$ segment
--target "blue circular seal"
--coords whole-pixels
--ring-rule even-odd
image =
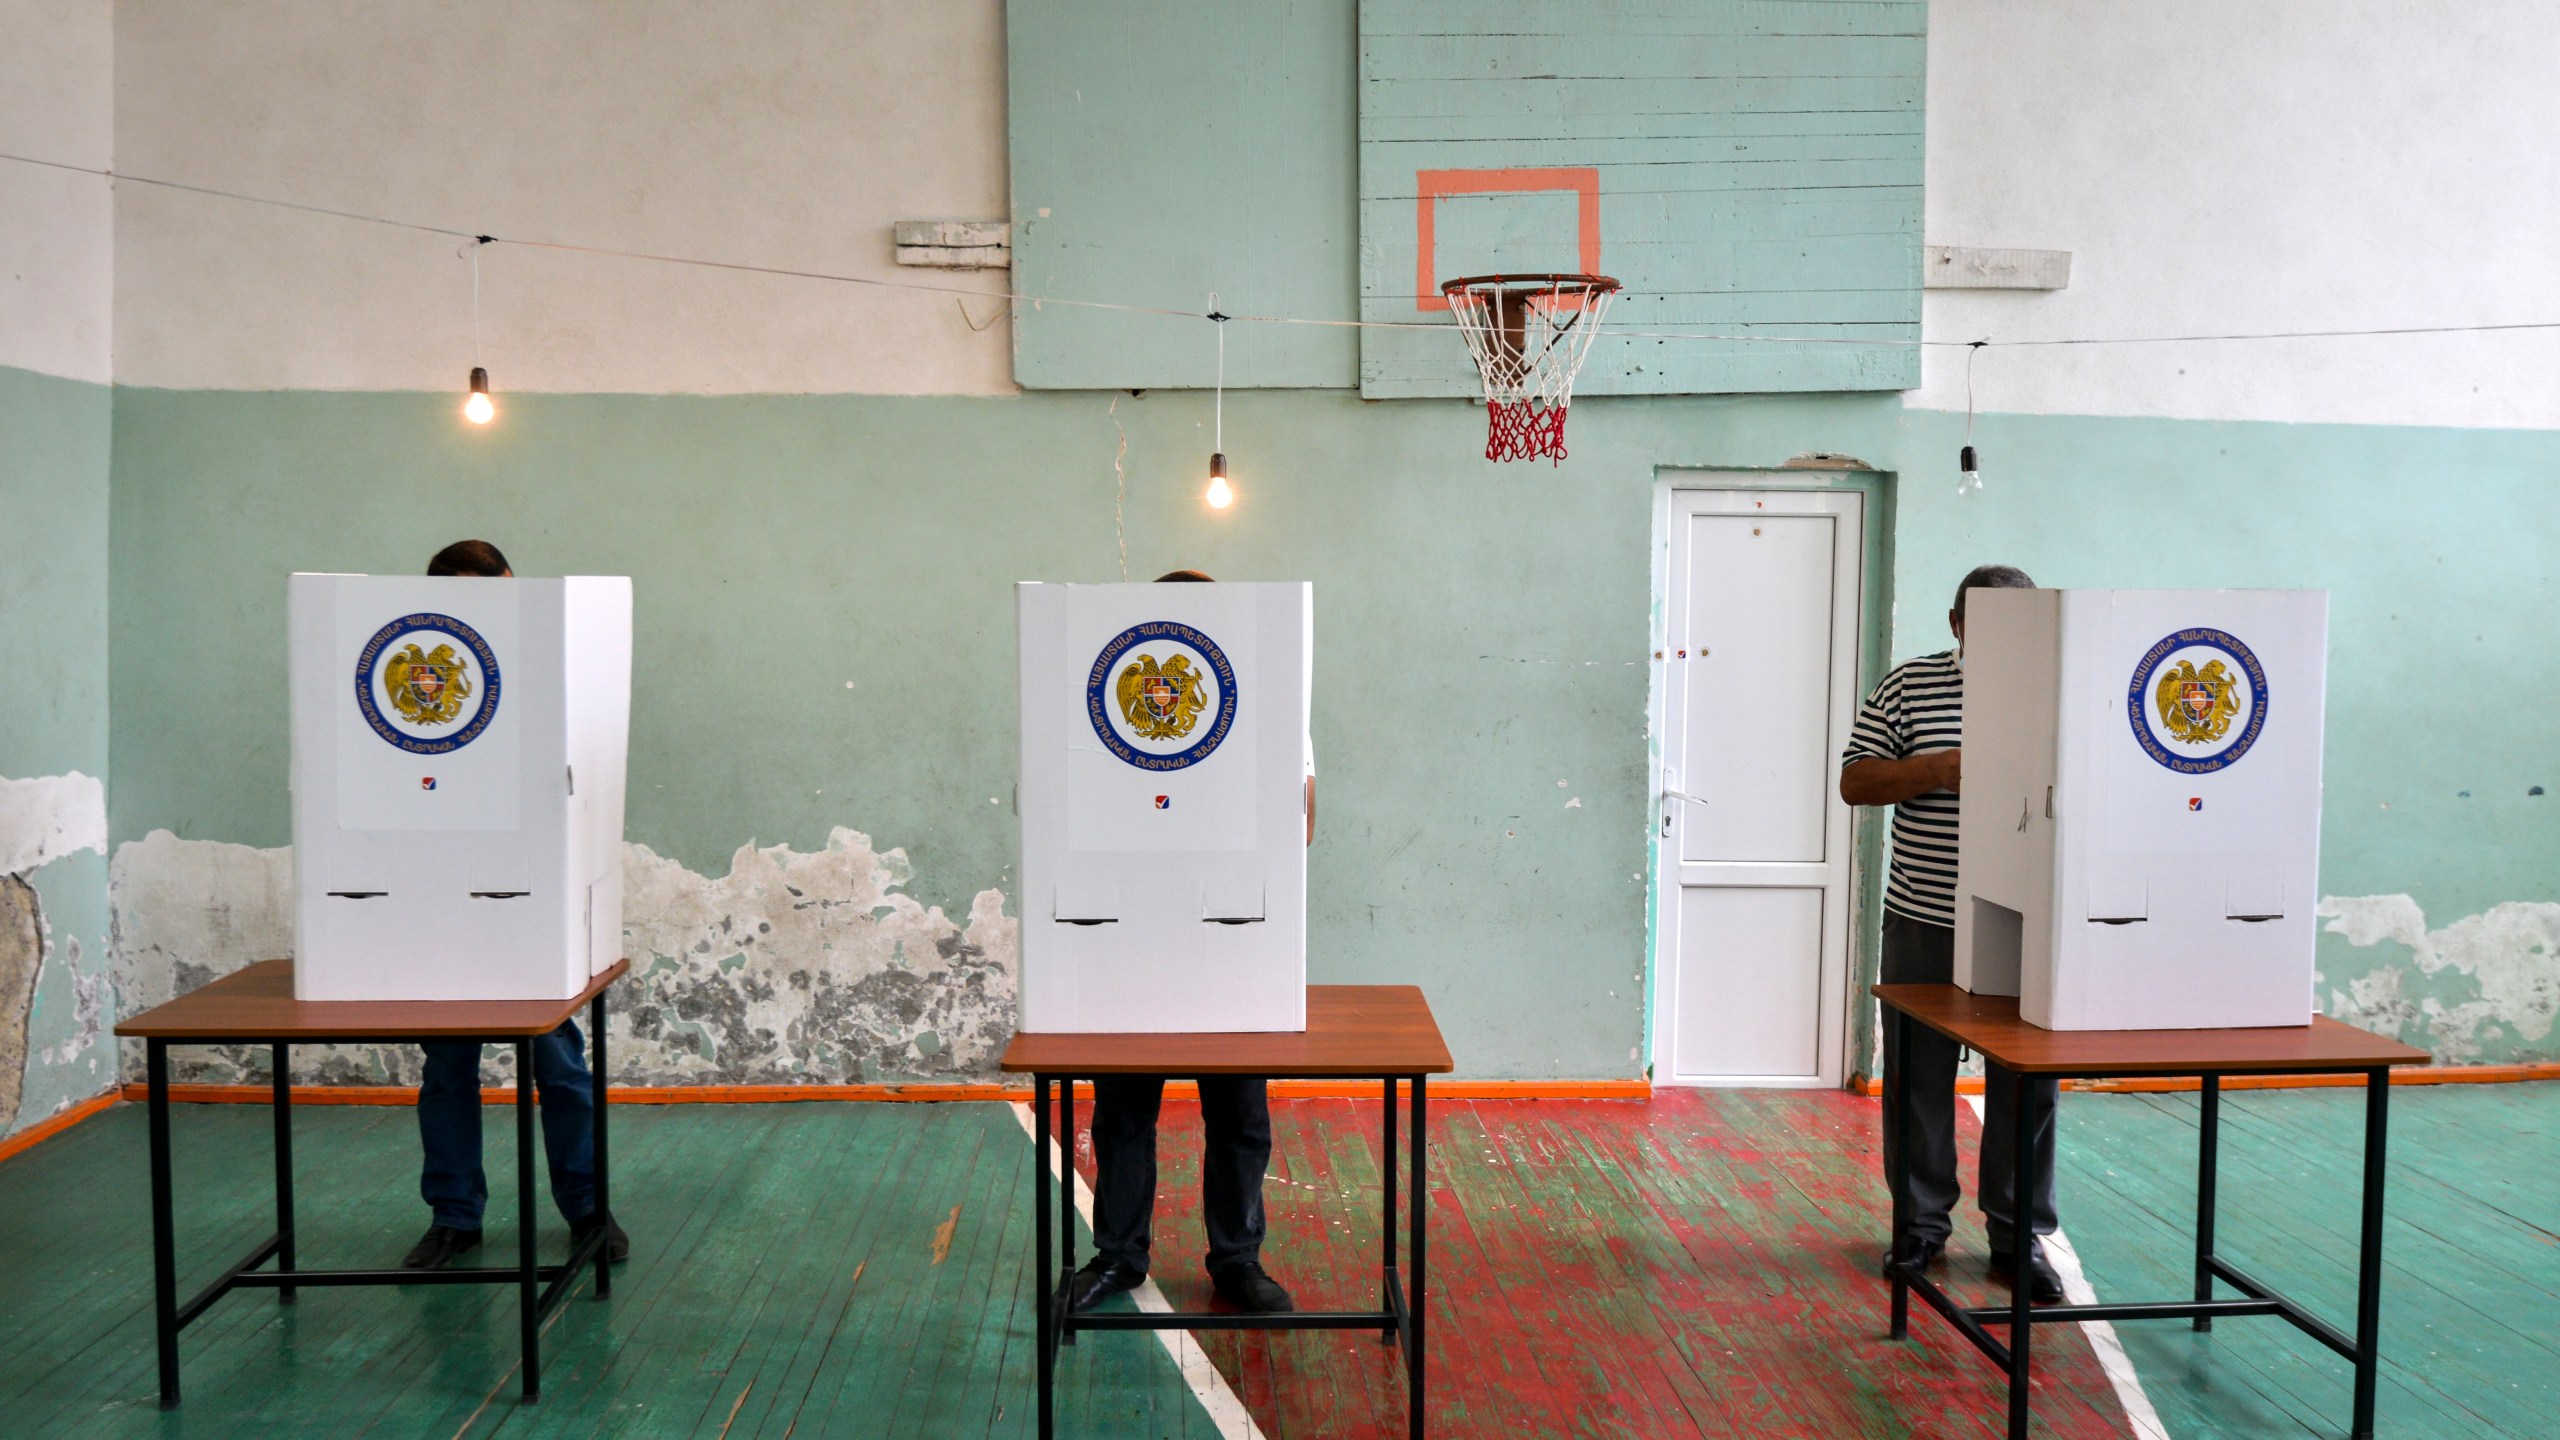
[[[1181,622],[1157,621],[1131,626],[1103,646],[1089,669],[1086,692],[1088,718],[1104,749],[1128,765],[1151,772],[1177,771],[1202,762],[1218,749],[1234,727],[1238,692],[1234,668],[1220,647],[1200,630]]]
[[[2127,693],[2127,713],[2137,745],[2155,762],[2178,774],[2211,774],[2235,763],[2251,748],[2265,727],[2269,700],[2267,679],[2260,661],[2245,643],[2223,630],[2199,627],[2177,630],[2148,648],[2136,664]]]
[[[358,708],[369,729],[389,744],[412,754],[443,755],[459,750],[483,734],[498,713],[502,690],[501,668],[489,644],[475,629],[452,616],[420,611],[394,619],[377,631],[359,652],[354,678]]]

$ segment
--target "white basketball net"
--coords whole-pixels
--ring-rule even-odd
[[[1575,275],[1489,276],[1448,282],[1443,289],[1483,381],[1489,421],[1486,459],[1565,459],[1563,429],[1573,385],[1619,285],[1608,277]]]

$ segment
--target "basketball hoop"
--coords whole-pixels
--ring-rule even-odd
[[[1604,314],[1621,285],[1612,277],[1586,274],[1527,274],[1467,277],[1448,281],[1441,286],[1482,376],[1489,423],[1487,460],[1565,459],[1564,426],[1573,383],[1588,354]]]

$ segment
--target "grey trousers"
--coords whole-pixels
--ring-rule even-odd
[[[1951,1232],[1951,1213],[1960,1196],[1955,1127],[1957,1044],[1914,1024],[1908,1054],[1900,1053],[1890,1015],[1885,1026],[1885,1071],[1902,1079],[1912,1116],[1912,1133],[1899,1136],[1899,1119],[1889,1105],[1884,1112],[1885,1173],[1889,1186],[1903,1187],[1913,1237],[1943,1245]],[[1995,1068],[1988,1071],[1977,1197],[1994,1254],[2005,1254],[2013,1242],[2016,1207],[2010,1186],[2014,1106],[2026,1105],[2030,1130],[2029,1182],[2034,1234],[2049,1234],[2058,1227],[2054,1190],[2055,1128],[2058,1082],[2051,1078],[2026,1080]],[[1889,984],[1939,984],[1952,983],[1954,930],[1887,911],[1882,930],[1881,980]],[[1897,1153],[1905,1159],[1898,1175],[1890,1158]]]

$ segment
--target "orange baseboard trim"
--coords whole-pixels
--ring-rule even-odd
[[[957,1083],[657,1086],[617,1086],[609,1092],[614,1104],[740,1104],[814,1102],[1028,1102],[1029,1084]],[[1649,1080],[1577,1081],[1511,1080],[1435,1080],[1430,1088],[1435,1098],[1468,1100],[1570,1099],[1575,1100],[1646,1100],[1653,1094]],[[292,1098],[297,1105],[414,1105],[418,1092],[415,1086],[294,1086]],[[182,1103],[270,1103],[273,1090],[265,1084],[179,1084],[170,1085],[171,1100]],[[1274,1097],[1373,1099],[1381,1093],[1378,1083],[1323,1080],[1275,1080],[1270,1087]],[[516,1091],[511,1087],[487,1087],[482,1091],[483,1104],[513,1104]],[[1191,1081],[1175,1080],[1166,1085],[1168,1099],[1195,1100],[1198,1092]],[[149,1097],[145,1084],[126,1084],[119,1093],[124,1100],[143,1101]],[[1077,1084],[1078,1096],[1091,1096],[1090,1083]],[[93,1104],[117,1099],[113,1092]]]
[[[4,1161],[114,1106],[121,1097],[119,1090],[110,1089],[0,1141],[0,1161]]]
[[[2396,1086],[2463,1084],[2503,1084],[2560,1080],[2560,1062],[2495,1065],[2448,1065],[2392,1067],[2391,1083]],[[2065,1089],[2095,1093],[2162,1093],[2193,1092],[2202,1088],[2198,1077],[2163,1076],[2064,1081]],[[2220,1083],[2224,1091],[2276,1089],[2359,1087],[2366,1083],[2360,1075],[2344,1074],[2225,1076]],[[1851,1087],[1855,1093],[1880,1099],[1882,1084],[1875,1076],[1855,1076]],[[1984,1086],[1980,1077],[1960,1077],[1956,1085],[1959,1094],[1982,1094]]]

